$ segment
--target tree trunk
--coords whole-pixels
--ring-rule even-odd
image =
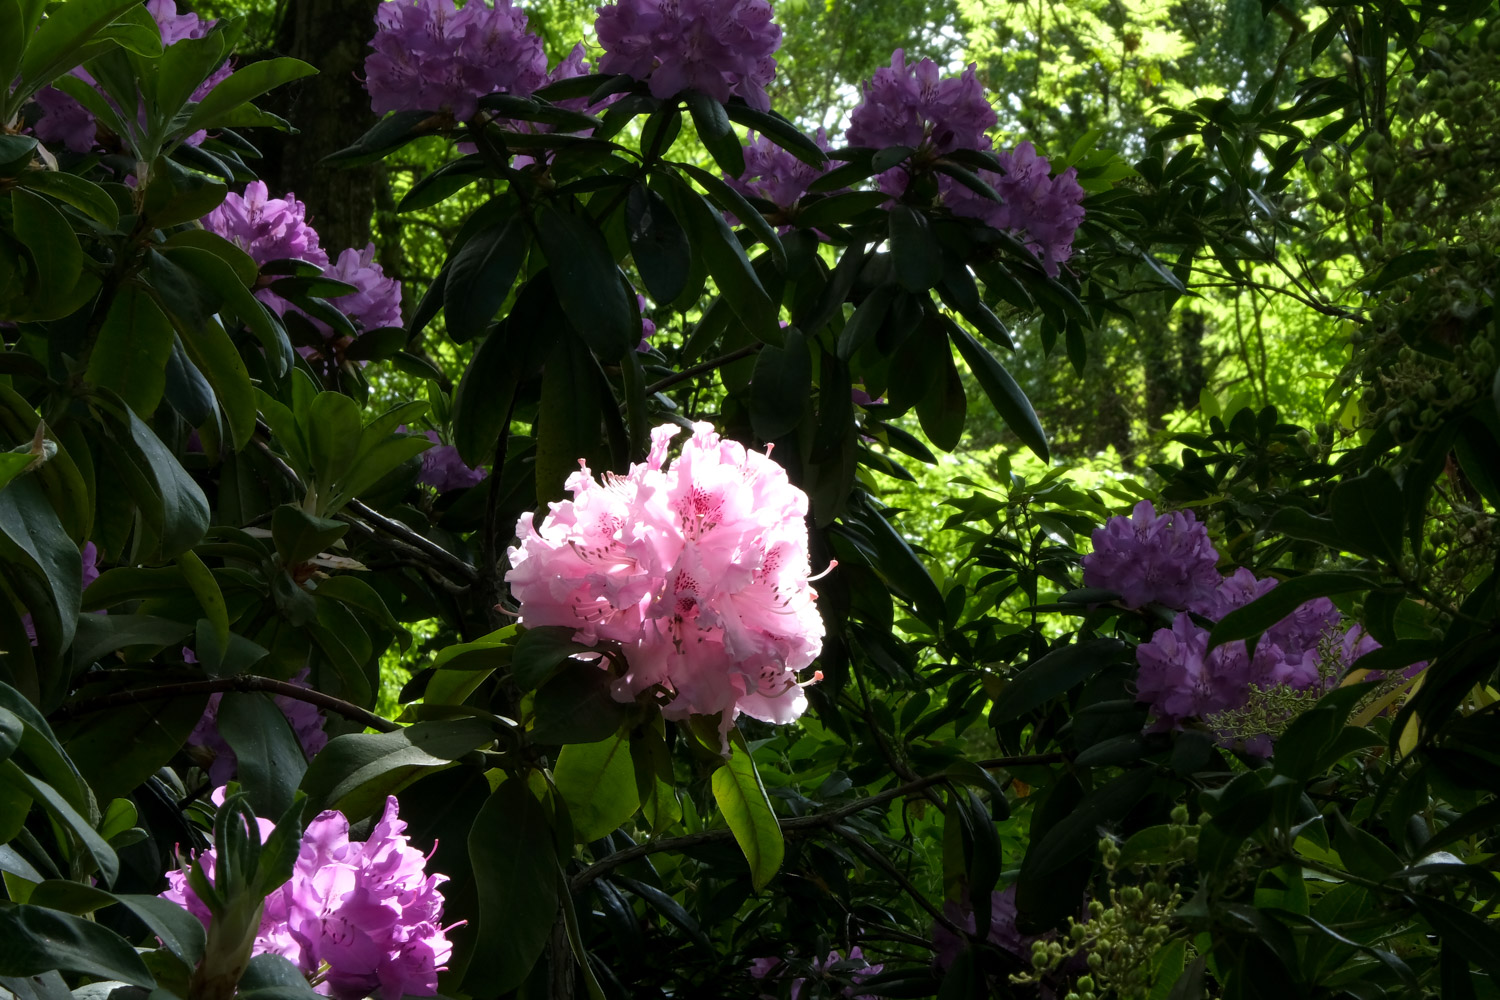
[[[267,174],[282,192],[290,190],[308,206],[309,217],[331,258],[347,247],[362,249],[371,239],[371,226],[378,190],[387,183],[380,164],[334,169],[319,162],[327,155],[352,144],[377,121],[362,83],[364,62],[374,30],[374,15],[380,0],[295,0],[289,3],[277,42],[281,53],[313,64],[320,73],[285,88],[276,109],[300,131],[298,135],[284,137],[267,151]]]

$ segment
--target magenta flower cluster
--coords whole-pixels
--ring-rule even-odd
[[[306,221],[306,206],[289,192],[285,198],[271,198],[264,181],[252,181],[241,195],[230,192],[222,203],[202,220],[204,227],[233,242],[259,265],[283,259],[302,259],[325,269],[325,276],[355,286],[356,290],[331,300],[362,332],[377,328],[402,325],[400,283],[387,275],[374,259],[375,248],[371,243],[362,250],[345,249],[332,266],[315,229]],[[254,294],[279,316],[296,307],[268,288],[259,288]],[[325,337],[332,337],[332,329],[315,317],[307,317]]]
[[[846,961],[838,950],[830,951],[825,959],[813,959],[810,971],[813,977],[822,978],[830,974],[836,966],[843,965],[848,969],[842,972],[850,982],[836,993],[814,993],[812,989],[805,989],[809,976],[790,979],[786,994],[762,994],[762,1000],[774,1000],[783,995],[792,1000],[811,1000],[814,995],[839,997],[848,1000],[879,1000],[875,995],[859,992],[861,983],[879,974],[884,968],[884,964],[871,964],[867,962],[860,947],[853,946]],[[749,970],[753,979],[773,982],[784,979],[791,967],[783,958],[767,957],[752,960]]]
[[[770,106],[766,87],[773,78],[782,35],[768,0],[622,0],[597,9],[595,31],[605,54],[598,67],[601,73],[626,75],[649,82],[651,93],[658,98],[668,98],[693,88],[724,104],[737,95],[752,107],[764,111]]]
[[[476,485],[487,477],[488,471],[482,468],[472,468],[463,462],[455,446],[442,444],[439,435],[434,431],[425,431],[425,437],[435,445],[421,454],[421,470],[417,480],[434,488],[440,493]]]
[[[398,802],[392,795],[366,842],[349,841],[349,820],[335,809],[319,814],[305,829],[291,879],[267,897],[253,952],[282,955],[310,977],[323,971],[316,990],[341,1000],[378,996],[385,1000],[436,994],[438,973],[445,968],[452,950],[441,922],[444,900],[439,888],[447,879],[445,875],[425,873],[426,857],[407,843],[406,824],[398,818]],[[167,873],[169,887],[161,896],[184,907],[207,926],[212,914],[189,886],[186,869]],[[211,883],[214,876],[215,852],[211,848],[197,857]],[[269,821],[259,820],[262,840],[274,827]]]
[[[818,166],[806,163],[765,137],[750,132],[748,144],[744,148],[745,170],[738,178],[724,177],[727,184],[744,195],[763,199],[784,210],[794,207],[807,192],[809,187],[834,165],[831,161]],[[816,145],[826,153],[830,149],[825,128],[818,128],[815,137]]]
[[[187,747],[196,748],[195,756],[207,762],[206,772],[212,786],[221,787],[236,777],[238,762],[235,752],[218,728],[218,715],[223,694],[215,693],[210,696],[204,713],[187,739]],[[283,695],[276,695],[273,700],[286,718],[306,757],[310,759],[327,745],[328,738],[323,729],[325,719],[317,707],[310,703]],[[308,668],[304,669],[290,681],[300,687],[308,688]],[[184,659],[188,663],[198,662],[191,650],[183,649]]]
[[[60,144],[72,152],[85,154],[94,148],[97,136],[97,123],[94,115],[72,97],[55,87],[45,87],[34,96],[41,115],[33,126],[34,135],[44,143]],[[159,27],[164,47],[179,41],[204,37],[216,22],[191,12],[178,14],[175,0],[146,0],[145,6]],[[233,71],[226,61],[193,91],[191,100],[200,101]],[[72,71],[72,75],[92,86],[96,80],[80,66]],[[200,146],[207,133],[199,130],[183,140],[189,145]]]
[[[807,701],[796,674],[811,665],[820,652],[824,629],[809,579],[807,497],[769,457],[720,438],[708,423],[698,423],[674,464],[667,465],[668,444],[680,428],[669,424],[654,428],[649,458],[624,474],[595,479],[584,464],[566,483],[574,499],[553,504],[539,526],[529,511],[521,516],[506,578],[527,626],[561,626],[573,629],[575,640],[590,646],[604,639],[621,644],[629,670],[615,682],[614,694],[621,702],[644,696],[665,698],[664,716],[679,720],[694,714],[720,716],[725,731],[740,712],[771,722],[788,723],[805,712]]]
[[[1136,609],[1151,604],[1179,612],[1169,628],[1161,628],[1135,650],[1138,663],[1137,698],[1152,708],[1153,730],[1179,728],[1189,719],[1201,719],[1244,707],[1255,689],[1282,687],[1300,691],[1315,690],[1342,677],[1358,657],[1380,646],[1357,625],[1349,625],[1327,597],[1307,601],[1268,630],[1251,653],[1243,640],[1208,649],[1210,631],[1193,621],[1193,614],[1216,621],[1274,589],[1276,580],[1259,578],[1243,567],[1224,577],[1216,570],[1219,557],[1204,527],[1190,512],[1157,514],[1152,504],[1143,500],[1129,516],[1114,517],[1093,533],[1094,551],[1083,559],[1085,585],[1119,592],[1123,606]],[[1269,738],[1251,740],[1259,749],[1269,750]]]
[[[527,16],[506,0],[471,0],[458,10],[452,0],[388,0],[377,8],[373,53],[365,59],[366,87],[376,113],[411,110],[446,111],[462,122],[475,116],[480,98],[500,92],[526,97],[543,84],[547,75],[546,59],[540,38],[527,30]]]

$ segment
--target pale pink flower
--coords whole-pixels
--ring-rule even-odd
[[[806,711],[806,699],[796,675],[819,656],[824,629],[809,579],[806,494],[792,485],[779,464],[715,433],[710,424],[698,423],[676,462],[666,465],[667,446],[679,428],[668,424],[654,429],[649,460],[599,482],[584,464],[566,483],[574,499],[553,504],[539,527],[528,512],[518,522],[519,544],[508,551],[512,568],[506,577],[527,626],[571,626],[576,640],[590,646],[602,639],[621,644],[629,670],[615,682],[615,698],[626,702],[646,693],[660,693],[667,718],[683,719],[692,714],[719,715],[726,729],[740,712],[767,721],[787,723]]]

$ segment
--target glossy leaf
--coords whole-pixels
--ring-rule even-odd
[[[731,730],[729,737],[732,752],[723,765],[713,772],[711,783],[714,797],[749,865],[752,885],[757,890],[764,888],[780,868],[785,851],[783,835],[744,738],[737,730]]]

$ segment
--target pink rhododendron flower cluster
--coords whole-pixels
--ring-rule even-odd
[[[1216,570],[1219,557],[1203,525],[1188,511],[1158,515],[1151,503],[1142,501],[1128,517],[1114,517],[1093,533],[1094,552],[1084,558],[1084,585],[1117,591],[1128,609],[1154,604],[1179,612],[1169,628],[1158,629],[1147,642],[1137,646],[1137,700],[1152,707],[1152,730],[1180,728],[1185,722],[1239,711],[1259,694],[1278,689],[1318,693],[1334,685],[1359,657],[1380,647],[1358,624],[1350,625],[1327,597],[1307,601],[1269,628],[1251,653],[1244,640],[1209,648],[1210,631],[1193,620],[1194,615],[1217,620],[1267,594],[1278,582],[1257,577],[1243,566],[1225,577]],[[1270,753],[1270,735],[1240,735],[1253,751]],[[1426,666],[1423,662],[1406,669],[1409,678]]]
[[[750,142],[744,147],[745,171],[737,178],[725,177],[725,182],[742,194],[763,199],[784,210],[795,206],[813,183],[833,166],[833,160],[817,167],[806,163],[765,137],[749,134]],[[815,137],[816,145],[826,153],[830,148],[825,128],[818,128]]]
[[[212,785],[221,787],[234,778],[237,772],[237,755],[218,729],[218,714],[223,694],[215,693],[210,696],[204,713],[187,739],[187,746],[198,750],[198,755],[211,760],[205,770]],[[287,719],[306,757],[311,758],[327,745],[328,738],[323,729],[325,719],[316,706],[308,702],[282,695],[276,695],[273,700]],[[291,683],[307,689],[308,668],[291,679]],[[198,662],[191,650],[183,649],[185,663]]]
[[[771,105],[765,89],[774,76],[776,63],[773,55],[781,45],[781,29],[773,20],[772,6],[765,0],[622,0],[597,9],[596,34],[606,53],[598,65],[598,72],[628,75],[638,80],[649,80],[651,93],[658,98],[669,98],[691,87],[724,104],[737,95],[753,108],[766,112]]]
[[[365,59],[366,85],[375,112],[414,110],[451,112],[460,122],[474,117],[480,98],[500,92],[526,97],[546,82],[546,59],[540,38],[527,31],[527,16],[506,0],[470,0],[459,10],[452,0],[388,0],[377,8],[373,53]]]
[[[438,973],[444,969],[452,951],[441,922],[444,899],[439,889],[447,876],[425,873],[426,856],[408,845],[395,796],[388,797],[384,813],[365,842],[350,842],[348,819],[335,809],[318,814],[305,830],[291,879],[267,897],[253,952],[283,955],[309,977],[327,967],[316,988],[319,992],[345,1000],[377,995],[384,1000],[436,994]],[[169,888],[160,896],[183,906],[207,926],[212,916],[187,882],[187,867],[167,874]],[[210,881],[214,878],[215,853],[211,848],[197,857]],[[262,841],[274,826],[260,819]]]
[[[674,720],[697,714],[720,716],[725,730],[741,712],[766,721],[787,723],[805,712],[806,698],[796,676],[819,655],[824,629],[809,580],[807,497],[772,459],[719,436],[708,423],[697,423],[678,460],[667,466],[667,448],[678,428],[670,424],[654,428],[649,459],[624,474],[595,479],[585,465],[566,482],[574,499],[555,503],[539,526],[528,511],[519,521],[507,578],[527,626],[569,626],[580,643],[610,640],[622,645],[629,671],[615,683],[615,698],[624,701],[655,691],[668,697],[663,714]]]
[[[42,115],[33,125],[33,132],[42,142],[62,145],[71,152],[86,153],[93,149],[97,134],[97,124],[94,115],[68,94],[53,87],[45,87],[34,96]],[[146,0],[146,8],[156,22],[161,33],[163,46],[168,46],[185,39],[203,38],[216,22],[191,12],[178,14],[175,0]],[[227,62],[215,70],[191,95],[191,100],[200,101],[233,71]],[[78,66],[70,74],[92,86],[96,84],[94,78]],[[188,145],[199,146],[206,136],[206,131],[197,131],[184,140]]]
[[[435,445],[421,454],[422,467],[417,481],[431,486],[440,493],[476,485],[484,480],[489,473],[483,468],[472,468],[465,464],[454,446],[442,444],[439,435],[434,431],[425,431],[425,437]]]
[[[883,971],[883,964],[869,964],[865,959],[860,946],[851,947],[847,961],[838,950],[830,951],[825,960],[813,959],[810,970],[814,977],[821,979],[837,976],[845,976],[850,982],[837,992],[831,992],[826,995],[854,1000],[878,1000],[874,995],[859,992],[860,984]],[[761,980],[779,980],[785,977],[791,966],[783,959],[774,956],[752,960],[749,970],[753,979]],[[787,995],[792,1000],[810,1000],[814,994],[811,989],[803,989],[809,977],[798,977],[789,982]],[[762,993],[763,1000],[775,1000],[776,995]]]
[[[1003,174],[981,169],[977,175],[993,187],[1003,200],[999,203],[973,191],[944,174],[938,181],[944,203],[957,215],[980,219],[993,228],[1015,234],[1036,255],[1048,274],[1055,277],[1072,253],[1072,241],[1085,215],[1082,203],[1086,193],[1077,182],[1074,167],[1052,177],[1049,160],[1037,154],[1031,142],[1023,142],[1012,152],[998,151],[997,158],[1005,170]]]
[[[381,327],[402,326],[400,282],[386,275],[374,258],[375,246],[369,243],[363,250],[345,249],[332,265],[316,230],[306,221],[306,206],[290,192],[283,198],[271,198],[263,180],[248,183],[243,194],[228,193],[222,203],[201,220],[205,228],[233,242],[259,265],[290,258],[305,260],[325,269],[325,276],[355,286],[355,291],[330,299],[362,332]],[[280,316],[296,309],[288,301],[268,288],[259,288],[254,295]],[[326,323],[314,317],[306,317],[327,338],[334,333]]]

